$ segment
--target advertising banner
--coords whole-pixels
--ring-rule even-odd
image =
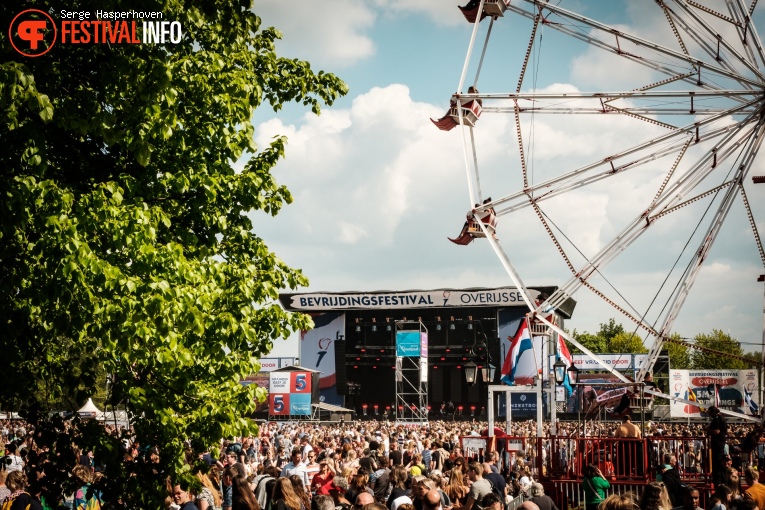
[[[670,370],[670,395],[697,402],[698,406],[674,401],[670,402],[670,417],[677,418],[707,417],[706,409],[713,405],[747,415],[758,415],[759,386],[756,370],[752,369],[744,370]]]
[[[269,414],[274,415],[285,415],[310,416],[311,412],[311,391],[312,385],[310,372],[298,371],[293,372],[270,372]]]
[[[301,331],[300,338],[299,356],[303,367],[320,371],[320,389],[326,389],[335,386],[336,382],[335,352],[334,345],[335,340],[341,336],[345,337],[345,314],[327,313],[325,314],[313,314],[314,329],[307,331]],[[337,404],[342,405],[342,401]]]
[[[396,356],[401,357],[416,357],[420,356],[421,342],[420,331],[417,330],[396,331]],[[425,346],[427,349],[427,338],[425,338]]]

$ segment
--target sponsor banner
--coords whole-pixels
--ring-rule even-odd
[[[416,357],[420,356],[421,342],[420,330],[411,330],[407,331],[396,331],[396,353],[397,357]]]
[[[270,375],[270,383],[269,388],[270,392],[277,394],[290,393],[290,372],[271,372]]]
[[[636,355],[624,353],[625,354],[599,354],[598,357],[607,365],[617,370],[638,370],[647,355],[643,354]],[[604,367],[587,355],[583,354],[572,354],[572,359],[573,363],[578,369],[589,371],[607,371]],[[553,365],[555,361],[555,354],[548,356],[549,366]]]
[[[269,414],[274,415],[279,415],[288,416],[290,413],[290,403],[291,395],[288,393],[271,393],[269,396]]]
[[[484,306],[520,306],[524,305],[523,297],[521,291],[513,286],[508,288],[472,290],[449,290],[360,293],[337,294],[324,293],[293,295],[287,305],[290,309],[305,311],[321,311],[355,309],[392,309],[456,307],[469,306],[473,307]],[[539,294],[538,290],[528,289],[532,303]]]
[[[744,370],[670,370],[669,381],[670,395],[688,400],[694,400],[698,402],[699,406],[674,401],[670,402],[670,416],[674,418],[707,417],[706,408],[715,405],[715,391],[719,399],[719,407],[744,414],[753,415],[752,410],[746,400],[747,392],[755,405],[760,404],[758,400],[760,390],[756,370],[752,369]]]
[[[265,357],[260,359],[261,367],[260,372],[269,372],[288,366],[292,366],[296,364],[296,358],[292,357]]]
[[[311,395],[303,393],[294,393],[290,395],[289,410],[290,415],[305,416],[310,416],[311,412]]]
[[[311,373],[307,372],[290,372],[290,393],[295,394],[311,394]]]
[[[319,385],[320,389],[327,389],[335,386],[336,382],[335,351],[335,340],[345,336],[345,314],[329,313],[311,315],[314,322],[314,329],[307,331],[301,331],[299,349],[301,366],[320,371],[320,380]]]

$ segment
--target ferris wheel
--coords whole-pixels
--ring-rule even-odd
[[[765,136],[765,49],[756,28],[759,0],[660,0],[639,3],[647,26],[630,28],[612,21],[599,21],[569,9],[565,0],[472,0],[461,9],[473,29],[459,83],[446,115],[432,122],[444,131],[460,128],[471,208],[461,232],[451,242],[465,245],[477,238],[487,239],[516,287],[527,290],[506,246],[509,241],[496,229],[514,215],[525,214],[536,222],[570,275],[555,293],[540,302],[523,292],[531,314],[598,361],[598,357],[545,317],[542,311],[559,307],[579,290],[592,292],[628,319],[652,342],[649,355],[637,374],[637,382],[652,368],[693,285],[734,204],[742,204],[761,263],[765,266],[765,253],[748,196],[753,185],[765,181],[757,156]],[[588,253],[550,212],[556,202],[588,189],[603,189],[626,176],[641,183],[642,195],[626,200],[623,224]],[[614,286],[604,271],[655,231],[681,230],[678,225],[689,226],[673,246],[656,247],[671,264],[649,308],[632,306],[627,292]],[[632,81],[627,88],[583,91],[567,86],[537,87],[530,71],[538,56],[550,51],[549,40],[555,41],[553,51],[565,55],[574,44],[605,56],[618,83]],[[568,122],[594,147],[572,164],[563,156],[546,165],[535,158],[532,147],[544,147],[546,137],[534,130],[543,124],[549,129]],[[526,34],[525,52],[521,51],[519,61],[502,64],[516,69],[514,81],[492,82],[484,77],[492,65],[493,39],[509,26]],[[503,137],[511,161],[500,171],[482,166],[481,125],[491,113],[505,116]],[[629,135],[609,139],[616,119]],[[600,363],[625,382],[630,380]],[[498,53],[506,55],[507,43]],[[581,8],[586,2],[570,2]]]

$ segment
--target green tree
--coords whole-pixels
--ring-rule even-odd
[[[287,102],[298,101],[319,114],[321,104],[331,104],[348,89],[335,75],[313,71],[307,62],[280,57],[274,51],[279,31],[262,27],[250,0],[144,0],[140,2],[73,0],[65,6],[72,11],[117,11],[129,9],[162,12],[164,20],[181,22],[184,36],[179,44],[127,44],[55,45],[47,55],[30,60],[12,51],[7,31],[0,32],[0,251],[0,310],[4,364],[0,377],[0,405],[21,409],[37,426],[39,444],[50,447],[56,466],[45,471],[52,491],[73,489],[67,475],[74,462],[73,447],[92,448],[105,467],[105,496],[112,506],[159,508],[164,500],[164,476],[189,475],[183,461],[185,440],[198,452],[222,438],[255,430],[247,416],[264,390],[238,384],[243,376],[258,370],[258,358],[271,350],[273,341],[312,324],[307,316],[285,313],[276,302],[279,290],[308,284],[304,274],[281,261],[252,230],[251,211],[274,215],[293,198],[287,189],[276,182],[270,170],[284,154],[285,139],[277,138],[260,150],[253,142],[253,112],[265,102],[277,111]],[[105,434],[104,428],[86,422],[66,430],[61,420],[46,421],[47,411],[66,394],[80,406],[92,391],[100,369],[113,379],[108,402],[127,406],[140,445],[160,447],[159,464],[123,463],[118,440]],[[22,1],[0,4],[0,24],[7,27],[15,14],[30,6],[57,14],[51,3]],[[245,155],[246,162],[240,172],[232,165]]]
[[[586,333],[588,332],[578,333],[575,329],[572,334],[572,336],[585,347],[594,353],[607,353],[607,342],[605,338],[596,334]],[[581,353],[583,352],[573,345],[569,345],[570,351],[573,353]]]
[[[692,369],[692,348],[679,342],[682,339],[678,333],[674,333],[670,336],[670,340],[676,340],[674,341],[665,341],[663,348],[666,349],[669,355],[670,367],[673,369]]]
[[[636,334],[621,331],[610,338],[608,342],[608,352],[617,353],[633,353],[638,354],[643,353],[647,353],[648,349],[644,346],[642,338]]]
[[[734,339],[729,335],[720,330],[715,329],[709,334],[698,334],[694,339],[696,346],[713,350],[718,352],[712,352],[699,349],[693,349],[691,354],[692,368],[697,370],[704,369],[740,369],[747,368],[747,363],[730,355],[744,357],[744,352],[739,342]]]
[[[616,336],[625,332],[624,328],[621,324],[617,324],[615,318],[610,318],[607,323],[601,323],[600,328],[597,335],[605,339],[608,344]]]

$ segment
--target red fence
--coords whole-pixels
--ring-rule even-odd
[[[643,485],[656,479],[655,466],[664,463],[665,455],[674,455],[677,459],[677,468],[683,483],[699,487],[703,503],[711,481],[711,464],[707,439],[703,437],[677,437],[657,436],[644,439],[635,439],[608,437],[571,438],[558,436],[538,438],[514,437],[498,437],[492,438],[464,437],[462,443],[464,454],[469,457],[474,456],[481,461],[487,452],[498,451],[503,466],[512,465],[517,458],[522,458],[531,466],[533,477],[546,485],[548,493],[562,509],[582,503],[581,485],[583,468],[590,464],[596,465],[612,485],[611,493],[630,491],[641,493]]]

